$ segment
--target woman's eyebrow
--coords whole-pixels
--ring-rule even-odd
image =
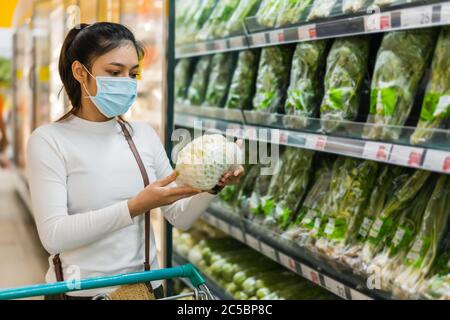
[[[108,64],[111,65],[112,65],[120,67],[126,67],[124,64],[116,62],[112,62]],[[136,65],[131,68],[132,69],[134,69],[139,67],[139,64]]]

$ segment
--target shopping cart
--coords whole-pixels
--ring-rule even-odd
[[[188,264],[170,268],[155,270],[112,276],[100,277],[81,280],[75,283],[74,281],[68,281],[45,284],[34,285],[22,287],[0,290],[0,300],[19,299],[39,296],[59,294],[76,291],[132,284],[161,280],[165,280],[177,278],[188,278],[193,288],[193,292],[178,295],[165,298],[158,300],[173,300],[191,297],[196,300],[215,300],[205,283],[205,281],[201,275],[193,265]],[[96,300],[104,300],[109,298],[105,295],[99,295],[94,298]]]

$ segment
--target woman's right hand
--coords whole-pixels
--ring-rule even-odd
[[[171,175],[155,182],[149,185],[142,191],[139,194],[128,201],[128,207],[132,218],[136,217],[143,213],[162,206],[169,205],[179,200],[193,196],[202,192],[202,191],[194,188],[185,186],[181,187],[168,187],[168,185],[175,181],[178,175],[178,173],[174,171]]]

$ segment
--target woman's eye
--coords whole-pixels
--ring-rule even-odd
[[[120,71],[112,71],[109,73],[113,76],[119,76],[120,75]]]
[[[130,78],[135,79],[138,77],[138,74],[132,74],[131,73]]]

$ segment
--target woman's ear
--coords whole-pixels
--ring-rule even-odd
[[[74,61],[72,64],[72,72],[75,79],[81,84],[86,84],[87,82],[87,73],[82,64],[78,61]]]

